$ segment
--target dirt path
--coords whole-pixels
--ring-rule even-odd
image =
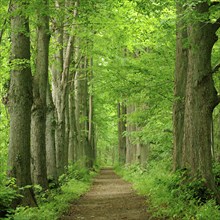
[[[145,198],[137,195],[132,189],[130,184],[124,181],[114,173],[113,169],[103,169],[94,181],[94,183],[91,190],[77,201],[76,203],[71,205],[70,210],[60,219],[63,220],[99,220],[141,220],[154,219],[150,218],[146,211],[147,208]]]

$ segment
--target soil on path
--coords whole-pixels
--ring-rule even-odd
[[[72,204],[69,210],[66,214],[61,217],[61,220],[124,220],[143,220],[152,219],[146,211],[147,207],[145,198],[136,194],[132,188],[130,183],[126,182],[116,175],[112,169],[103,169],[94,181],[94,183],[91,190],[83,196],[76,202]]]

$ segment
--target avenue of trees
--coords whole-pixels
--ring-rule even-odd
[[[21,196],[13,199],[10,205],[14,207],[18,205],[37,206],[34,190],[30,185],[39,185],[46,191],[52,182],[59,187],[59,177],[67,172],[69,166],[76,164],[80,168],[91,170],[97,166],[137,166],[144,170],[149,169],[151,162],[164,165],[171,172],[182,172],[182,184],[200,180],[209,193],[209,197],[220,203],[219,179],[220,147],[220,119],[219,98],[220,82],[219,74],[220,64],[220,54],[218,38],[220,25],[220,2],[209,0],[149,0],[90,0],[35,0],[31,1],[1,0],[0,19],[0,93],[1,97],[0,114],[0,189],[6,190],[8,178],[13,178]],[[0,192],[0,207],[6,206]]]

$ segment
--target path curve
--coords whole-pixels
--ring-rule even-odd
[[[116,175],[112,169],[103,169],[94,181],[93,185],[90,191],[83,196],[76,202],[72,204],[69,210],[66,214],[61,217],[61,220],[124,220],[143,220],[152,219],[146,211],[147,207],[145,198],[136,194],[132,188],[130,183],[126,182]]]

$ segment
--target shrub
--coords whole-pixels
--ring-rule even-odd
[[[148,210],[153,216],[161,218],[190,220],[188,219],[209,220],[216,220],[220,219],[219,207],[212,198],[212,193],[207,189],[205,180],[199,177],[195,177],[194,179],[188,180],[185,171],[179,171],[175,173],[171,172],[171,169],[168,169],[169,165],[167,161],[163,160],[159,162],[151,162],[146,170],[137,165],[127,166],[122,168],[118,167],[116,169],[117,173],[127,180],[133,183],[133,185],[137,192],[147,197],[148,201]]]

